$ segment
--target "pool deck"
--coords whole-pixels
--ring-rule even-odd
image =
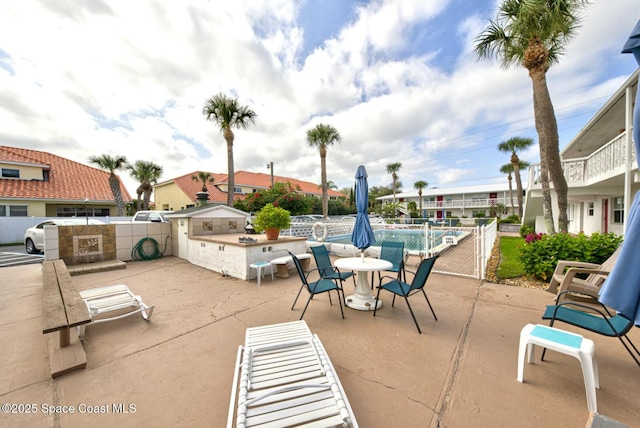
[[[137,316],[87,327],[85,345],[88,367],[51,380],[49,369],[48,337],[42,334],[42,277],[40,264],[2,268],[0,284],[0,360],[4,369],[0,375],[1,403],[35,404],[35,414],[0,413],[0,427],[119,427],[162,426],[221,427],[226,421],[237,347],[244,342],[245,328],[297,320],[305,302],[290,309],[300,284],[298,277],[262,281],[262,285],[220,275],[171,256],[157,260],[127,263],[126,269],[92,273],[72,277],[78,290],[123,283],[156,309],[149,324]],[[439,320],[435,322],[424,300],[418,294],[410,300],[424,334],[418,334],[404,302],[398,300],[392,309],[390,294],[382,295],[384,305],[374,318],[372,313],[345,309],[344,321],[335,300],[331,307],[325,294],[313,299],[304,318],[313,333],[317,333],[332,360],[361,427],[583,427],[590,420],[579,361],[550,351],[545,362],[525,366],[524,384],[516,381],[519,332],[525,324],[541,322],[540,316],[553,297],[539,289],[517,288],[448,275],[432,274],[426,288]],[[564,329],[583,334],[596,342],[601,386],[596,395],[600,414],[632,427],[640,426],[640,370],[618,341],[562,325]],[[640,345],[640,330],[634,329],[629,336]],[[344,282],[347,294],[353,290],[353,281]],[[87,413],[85,406],[97,411],[108,409],[109,413]],[[47,406],[73,406],[74,413],[63,413],[71,408]],[[54,410],[60,413],[46,414],[42,410]]]

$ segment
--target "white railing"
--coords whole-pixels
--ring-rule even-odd
[[[487,208],[501,204],[508,207],[511,207],[511,199],[508,197],[488,198],[462,199],[438,201],[431,201],[423,202],[422,208],[431,210],[436,209],[440,210],[445,209],[462,209]],[[514,207],[517,207],[517,192],[514,186],[513,193],[513,197]],[[399,204],[402,208],[407,208],[407,202],[403,202]]]
[[[623,132],[587,157],[562,160],[562,166],[565,177],[569,186],[573,185],[576,186],[580,185],[585,186],[609,178],[614,175],[623,174],[626,163],[626,155],[627,151],[626,142],[626,132]],[[529,169],[529,182],[531,187],[538,188],[541,186],[540,180],[540,164],[536,163],[531,165]],[[631,164],[635,166],[636,158],[635,147],[631,146]]]

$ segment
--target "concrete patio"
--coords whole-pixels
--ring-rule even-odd
[[[0,427],[117,427],[159,426],[220,427],[226,423],[236,353],[247,327],[298,320],[305,301],[289,310],[301,283],[296,275],[286,279],[264,278],[262,285],[219,275],[172,256],[157,260],[127,263],[126,269],[73,276],[77,290],[122,283],[156,307],[150,324],[135,316],[86,328],[87,367],[52,380],[49,371],[48,337],[42,334],[42,277],[40,265],[11,266],[0,270],[0,360],[4,369],[0,375],[1,403],[34,404],[35,414],[0,413]],[[404,301],[391,308],[391,294],[382,295],[384,305],[375,318],[371,313],[345,309],[345,320],[341,319],[336,299],[331,307],[325,294],[313,300],[304,318],[312,331],[318,334],[333,362],[361,427],[585,427],[589,418],[582,375],[577,359],[549,351],[545,362],[525,366],[525,383],[516,382],[518,340],[521,328],[528,323],[536,323],[552,296],[542,290],[512,287],[433,273],[426,288],[439,320],[434,321],[423,298],[416,296],[411,301],[424,334],[418,335]],[[600,374],[597,402],[599,413],[629,426],[640,426],[640,370],[618,341],[560,324],[556,326],[585,335],[595,341]],[[49,406],[73,406],[74,413],[65,413]],[[634,328],[629,336],[640,345],[640,331]],[[347,295],[353,290],[353,281],[344,282]],[[108,409],[109,413],[88,413],[87,409],[98,411]],[[60,411],[48,416],[43,410]],[[125,411],[115,414],[114,407]]]

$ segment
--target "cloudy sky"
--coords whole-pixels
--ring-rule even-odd
[[[352,186],[357,165],[366,165],[371,186],[391,184],[386,164],[402,162],[399,179],[409,191],[417,180],[427,181],[430,187],[448,187],[504,181],[498,169],[510,159],[495,148],[500,142],[515,136],[532,137],[537,147],[520,158],[535,163],[539,158],[533,119],[531,83],[525,68],[504,70],[494,61],[478,61],[473,53],[474,39],[496,15],[497,0],[167,0],[0,1],[0,144],[46,151],[84,163],[94,154],[125,155],[129,161],[150,160],[165,168],[161,181],[198,170],[226,173],[226,144],[216,125],[205,120],[201,110],[206,99],[220,92],[236,98],[258,114],[255,126],[235,132],[234,156],[236,169],[268,173],[267,163],[273,162],[275,174],[320,183],[320,154],[306,143],[306,131],[322,122],[336,127],[344,141],[328,150],[326,175],[340,188]],[[594,0],[584,12],[581,28],[560,62],[548,72],[548,83],[557,115],[562,149],[637,67],[634,57],[619,53],[640,15],[638,0]],[[135,195],[136,182],[122,172],[128,190]]]

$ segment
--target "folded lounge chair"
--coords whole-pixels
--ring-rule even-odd
[[[237,357],[227,424],[227,428],[234,427],[264,426],[275,427],[303,426],[324,427],[358,427],[354,414],[333,366],[317,335],[312,335],[305,321],[297,321],[246,329],[245,346],[239,346]]]
[[[91,317],[91,324],[116,320],[139,313],[145,321],[149,321],[155,307],[144,304],[141,297],[132,293],[126,285],[112,285],[103,287],[80,291],[80,296],[85,303]],[[86,325],[77,326],[79,338],[83,340]],[[109,317],[101,317],[106,314],[117,311],[117,314]]]

